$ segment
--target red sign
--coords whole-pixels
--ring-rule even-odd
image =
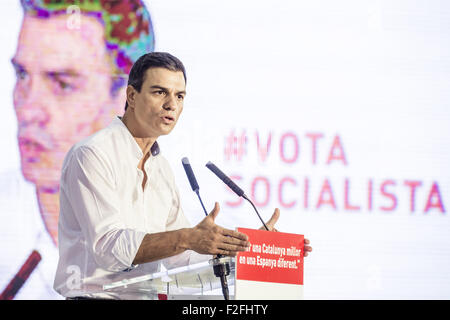
[[[237,230],[247,235],[251,244],[248,251],[238,253],[236,259],[236,280],[245,280],[280,283],[303,285],[303,278],[304,236],[296,234],[258,230],[242,228],[238,228]]]

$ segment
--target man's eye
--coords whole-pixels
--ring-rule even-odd
[[[53,89],[56,94],[69,94],[73,92],[76,88],[76,86],[66,81],[60,79],[54,78],[52,80],[53,84],[52,82]]]
[[[61,89],[65,90],[68,89],[72,88],[73,87],[69,84],[63,81],[58,81],[58,83]]]
[[[61,80],[57,80],[57,84],[58,88],[59,89],[65,92],[69,92],[73,90],[74,88],[75,87],[67,82]]]
[[[182,95],[178,95],[178,99],[180,100],[184,100],[184,96]]]

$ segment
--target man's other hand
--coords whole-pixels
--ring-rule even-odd
[[[250,244],[247,235],[242,233],[221,227],[215,224],[215,220],[220,210],[219,204],[216,202],[213,210],[198,224],[190,230],[188,242],[191,249],[201,254],[222,255],[235,256],[238,251],[246,251]]]

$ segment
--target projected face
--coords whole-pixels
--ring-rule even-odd
[[[114,115],[122,111],[126,95],[112,96],[110,92],[112,68],[109,62],[105,43],[103,26],[94,18],[82,15],[80,29],[69,29],[65,15],[42,19],[25,15],[19,37],[17,50],[12,60],[17,77],[14,93],[14,104],[18,122],[18,140],[21,158],[21,166],[24,178],[36,185],[41,212],[48,230],[56,241],[57,225],[58,201],[50,200],[52,194],[58,195],[59,189],[60,169],[65,155],[72,145],[108,124]]]

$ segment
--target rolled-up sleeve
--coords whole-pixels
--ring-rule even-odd
[[[87,245],[96,263],[100,268],[115,272],[125,270],[132,267],[132,263],[146,233],[125,227],[122,216],[127,213],[120,212],[120,197],[117,191],[114,171],[102,155],[101,151],[94,150],[89,147],[83,146],[73,151],[63,169],[61,183],[61,188],[68,200],[72,212],[78,221]]]

